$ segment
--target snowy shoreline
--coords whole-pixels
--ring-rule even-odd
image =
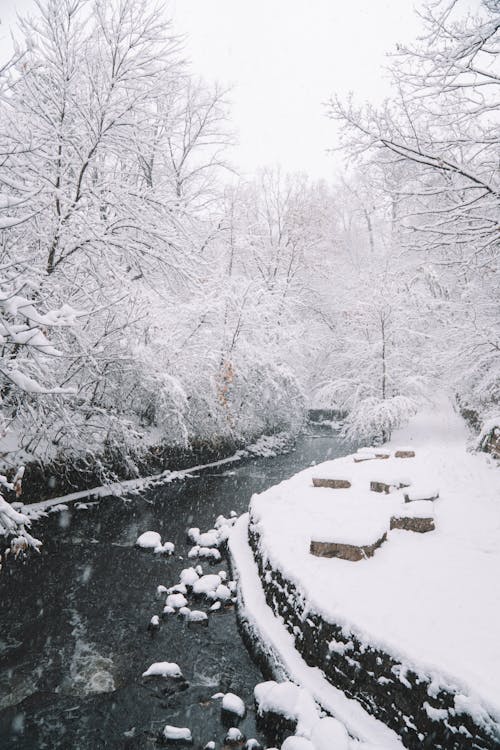
[[[454,726],[450,733],[462,731],[465,743],[468,730],[459,723],[482,727],[494,746],[500,736],[500,712],[498,683],[500,651],[494,635],[500,626],[500,599],[495,582],[500,560],[496,539],[500,527],[499,476],[485,455],[472,455],[465,452],[466,430],[460,418],[447,405],[434,412],[420,415],[395,437],[394,445],[408,444],[418,455],[413,460],[367,460],[354,465],[352,456],[329,462],[305,471],[251,499],[250,514],[253,566],[260,566],[261,592],[296,637],[298,647],[312,665],[322,666],[331,678],[337,662],[344,671],[357,659],[363,668],[363,656],[356,651],[384,654],[400,664],[399,673],[382,677],[388,682],[399,683],[398,691],[418,693],[417,685],[428,683],[428,702],[419,709],[423,723],[439,722]],[[392,530],[386,543],[375,552],[374,558],[354,563],[347,560],[318,558],[308,554],[313,524],[328,532],[331,505],[346,503],[346,490],[312,488],[312,475],[349,475],[353,478],[359,514],[376,505],[389,515],[401,500],[402,491],[381,497],[359,489],[368,478],[396,472],[440,485],[441,495],[436,506],[436,530],[428,535]],[[338,628],[339,635],[327,645],[328,665],[310,660],[322,649],[313,640],[320,638],[322,624]],[[237,558],[236,541],[231,539],[232,554]],[[310,654],[304,643],[309,637]],[[241,538],[239,546],[249,543]]]
[[[166,470],[161,473],[139,478],[115,482],[88,489],[82,490],[37,502],[22,505],[22,512],[32,519],[38,519],[47,511],[54,511],[59,506],[64,506],[75,502],[88,500],[93,501],[113,496],[118,497],[150,489],[188,478],[203,471],[237,463],[247,458],[276,456],[292,449],[293,442],[290,436],[281,433],[273,436],[263,435],[254,443],[237,451],[232,455],[215,461],[197,465],[180,470]]]

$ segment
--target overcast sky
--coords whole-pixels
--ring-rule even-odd
[[[334,125],[325,118],[323,104],[334,91],[344,95],[351,91],[363,99],[380,100],[387,89],[383,71],[385,53],[394,48],[397,42],[411,41],[418,33],[419,25],[413,10],[421,0],[171,0],[167,5],[171,9],[178,31],[187,34],[187,54],[196,73],[232,86],[232,113],[240,144],[232,159],[243,172],[251,172],[263,164],[281,164],[285,169],[305,171],[316,177],[329,177],[335,168],[335,161],[325,154],[326,149],[336,144]],[[16,11],[23,13],[34,7],[33,0],[0,0],[1,41],[4,52],[9,48],[8,28],[15,23]]]

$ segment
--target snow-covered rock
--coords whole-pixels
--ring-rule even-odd
[[[254,694],[259,714],[272,713],[279,714],[286,718],[297,722],[297,733],[308,734],[319,718],[319,713],[316,705],[310,694],[305,690],[291,682],[285,681],[280,683],[269,681],[255,685]]]
[[[167,616],[175,613],[176,611],[174,607],[167,605],[165,606],[164,606],[162,614],[165,616]]]
[[[168,589],[163,585],[158,585],[156,591],[156,593],[157,597],[161,597],[163,595],[167,593]]]
[[[201,558],[208,559],[217,562],[221,560],[221,554],[217,548],[198,546],[200,545],[195,545],[189,550],[188,555],[188,559]]]
[[[231,597],[231,592],[229,588],[225,584],[220,584],[215,591],[215,597],[219,600],[223,602],[228,601]]]
[[[208,531],[200,534],[196,543],[201,547],[216,547],[219,542],[219,535],[217,529],[212,529]]]
[[[214,525],[217,530],[221,529],[225,527],[232,527],[236,521],[236,516],[234,516],[227,518],[223,515],[219,515],[216,520]]]
[[[222,700],[222,710],[235,715],[239,717],[239,718],[243,718],[246,712],[246,708],[244,703],[242,699],[238,696],[232,693],[226,693]]]
[[[160,620],[158,616],[159,615],[153,615],[150,620],[149,624],[149,628],[152,629],[158,629],[160,625]]]
[[[183,676],[179,666],[175,663],[165,662],[155,662],[142,674],[142,678],[147,677],[156,676],[178,678]]]
[[[146,531],[137,538],[135,545],[143,549],[153,549],[153,550],[161,545],[161,536],[158,532],[150,531]]]
[[[224,740],[225,744],[230,745],[237,745],[244,742],[245,738],[242,732],[238,728],[234,727],[233,728],[229,728],[225,736]]]
[[[244,746],[244,750],[263,750],[262,746],[256,739],[252,738],[248,739]]]
[[[196,595],[206,595],[211,592],[215,592],[217,588],[221,585],[221,580],[219,574],[209,574],[201,576],[194,584],[193,587],[193,593]]]
[[[170,725],[166,725],[163,730],[162,734],[164,739],[168,741],[177,741],[192,742],[192,736],[191,732],[189,728],[183,728]]]
[[[214,612],[220,610],[222,605],[220,601],[216,601],[209,607],[209,611],[212,612]]]
[[[180,583],[173,586],[167,589],[167,593],[168,595],[178,593],[185,595],[187,592],[187,588],[185,584],[184,583]]]
[[[154,554],[164,554],[169,556],[174,554],[175,549],[175,545],[171,542],[168,541],[163,544],[160,544],[154,548]]]
[[[192,567],[181,570],[180,579],[181,583],[187,587],[192,588],[193,584],[198,580],[199,576],[196,570]]]
[[[179,609],[183,607],[187,606],[188,602],[186,598],[183,594],[179,593],[174,593],[167,596],[166,602],[166,606],[171,607],[175,609]]]
[[[200,610],[193,610],[189,612],[188,621],[194,623],[199,623],[207,621],[208,617],[206,613]]]

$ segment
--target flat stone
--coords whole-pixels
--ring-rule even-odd
[[[357,561],[368,558],[373,556],[374,552],[378,548],[386,541],[387,536],[385,532],[378,540],[370,545],[356,545],[332,542],[320,542],[312,540],[310,546],[310,553],[316,556],[330,558],[334,557],[351,561]]]
[[[430,517],[398,516],[392,516],[390,523],[390,529],[398,529],[422,533],[428,532],[434,530],[435,528],[434,518]]]
[[[346,479],[320,478],[313,478],[312,482],[314,487],[323,487],[336,489],[349,488],[351,487],[351,482]]]
[[[389,482],[375,481],[370,481],[370,490],[374,492],[383,493],[388,494],[393,491],[410,486],[409,484],[402,481],[393,481]]]
[[[393,455],[397,458],[414,458],[415,456],[415,451],[411,450],[397,450]]]
[[[390,458],[390,454],[382,454],[366,455],[360,454],[362,455],[354,455],[354,462],[357,463],[373,460],[384,460]]]
[[[419,491],[418,488],[413,488],[412,490],[404,494],[404,499],[406,503],[425,501],[425,502],[434,501],[439,499],[439,491],[437,490]]]

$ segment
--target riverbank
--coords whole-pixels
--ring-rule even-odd
[[[241,520],[230,542],[236,568],[253,566],[253,573],[241,573],[241,579],[254,580],[243,587],[242,618],[255,623],[264,620],[263,602],[267,602],[273,617],[282,619],[286,630],[279,642],[293,646],[308,668],[321,667],[327,680],[399,734],[407,747],[468,748],[472,736],[479,747],[496,748],[500,740],[499,669],[500,652],[496,635],[500,626],[500,595],[497,584],[500,556],[498,538],[500,527],[500,478],[490,457],[466,452],[467,429],[448,404],[418,416],[384,448],[389,452],[400,446],[415,450],[415,458],[366,459],[354,464],[352,457],[339,459],[306,471],[252,499],[249,520]],[[440,498],[431,504],[436,530],[423,534],[388,528],[396,506],[409,508],[413,502],[404,503],[402,490],[384,496],[369,490],[371,480],[394,480],[396,473],[403,484],[437,486]],[[365,523],[367,517],[387,524],[387,539],[370,559],[356,561],[311,556],[310,545],[314,534],[339,534],[339,508],[343,514],[342,534],[371,534]],[[352,490],[312,487],[313,476],[330,477],[352,482]],[[260,587],[260,605],[255,598],[256,581]],[[350,541],[331,537],[332,543]]]
[[[159,613],[158,585],[173,586],[179,579],[180,571],[194,563],[186,558],[191,545],[185,533],[192,526],[209,529],[218,514],[244,513],[252,493],[259,492],[315,462],[345,454],[348,450],[331,431],[315,429],[314,433],[300,436],[294,451],[274,457],[257,457],[206,469],[202,473],[123,497],[108,497],[105,502],[79,501],[42,519],[44,544],[40,555],[35,555],[25,564],[10,564],[0,578],[0,695],[5,702],[0,710],[1,750],[65,749],[94,750],[98,748],[156,749],[158,732],[167,724],[190,727],[196,744],[214,736],[220,746],[223,735],[219,702],[209,700],[218,691],[237,693],[247,705],[244,733],[265,743],[261,730],[257,729],[252,689],[263,677],[241,641],[232,606],[214,614],[207,627],[189,626],[177,615],[163,623],[156,635],[147,630],[152,615]],[[170,691],[173,686],[161,680],[149,684],[140,677],[150,664],[159,661],[178,662],[188,686]],[[138,550],[134,545],[140,533],[151,529],[175,544],[175,555],[168,557]]]

